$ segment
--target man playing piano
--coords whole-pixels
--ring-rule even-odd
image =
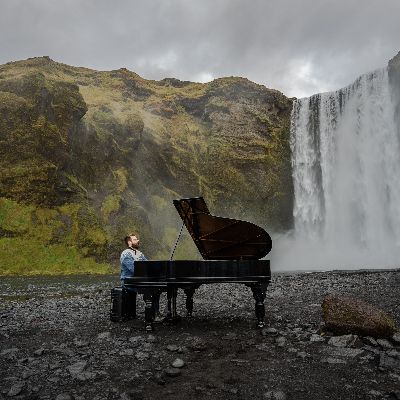
[[[127,290],[136,294],[136,290],[137,289],[125,286],[125,279],[134,276],[135,265],[135,261],[147,261],[147,259],[144,255],[139,249],[140,242],[138,236],[132,233],[126,236],[124,240],[127,247],[121,254],[120,258],[121,274],[120,276],[121,280],[121,285],[127,289]],[[159,311],[159,301],[160,293],[153,295],[153,306],[155,314],[155,322],[162,320]]]

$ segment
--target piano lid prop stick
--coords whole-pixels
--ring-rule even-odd
[[[177,238],[173,249],[169,259],[171,261],[173,257],[177,246],[181,235],[183,230],[184,224],[184,222],[183,222],[179,233]]]

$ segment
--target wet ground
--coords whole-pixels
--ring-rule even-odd
[[[387,271],[331,272],[274,274],[266,299],[266,329],[255,329],[254,302],[249,288],[238,285],[203,285],[195,294],[194,316],[190,319],[183,318],[178,325],[157,324],[152,335],[144,331],[143,301],[138,301],[138,319],[122,323],[109,322],[110,289],[118,284],[118,276],[95,277],[85,276],[37,278],[0,278],[0,399],[86,399],[186,399],[190,398],[229,399],[400,399],[400,346],[393,342],[388,346],[362,343],[356,347],[335,347],[328,344],[329,336],[319,336],[322,320],[320,305],[326,293],[349,295],[363,299],[385,310],[400,323],[400,270]],[[178,312],[184,316],[184,299],[181,293],[178,298]],[[165,311],[165,295],[161,295],[161,311]]]

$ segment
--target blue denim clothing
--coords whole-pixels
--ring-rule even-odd
[[[125,287],[124,282],[124,278],[134,277],[134,265],[135,261],[147,261],[146,257],[140,251],[136,249],[128,248],[122,252],[120,258],[121,274],[120,279],[121,277],[121,285]],[[160,312],[159,311],[159,302],[160,294],[158,293],[153,296],[153,306],[156,313]],[[126,289],[132,292],[137,292],[137,289],[128,286]]]
[[[134,275],[134,265],[135,261],[147,261],[146,257],[138,250],[130,248],[124,250],[121,254],[120,258],[121,274],[121,280],[124,280],[126,278],[135,276]]]

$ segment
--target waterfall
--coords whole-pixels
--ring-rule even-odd
[[[334,92],[324,93],[296,100],[293,106],[291,122],[291,143],[293,176],[295,200],[294,209],[294,233],[290,243],[286,243],[286,259],[282,259],[277,263],[292,268],[323,269],[400,267],[400,144],[395,120],[393,99],[388,77],[388,69],[384,68],[361,76],[353,84]]]

